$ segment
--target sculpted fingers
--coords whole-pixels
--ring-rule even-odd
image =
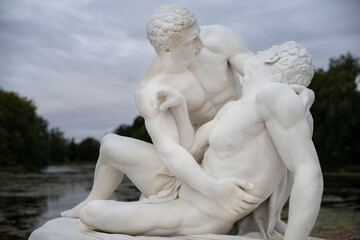
[[[243,192],[242,199],[242,200],[247,202],[250,203],[257,204],[261,203],[261,199],[255,196],[249,194],[245,192]]]
[[[243,212],[244,211],[240,208],[238,209],[234,209],[230,210],[231,213],[235,215],[239,215],[238,214]]]
[[[176,100],[174,99],[169,99],[167,100],[163,103],[160,105],[160,110],[163,111],[175,105],[176,104]]]
[[[175,89],[172,88],[167,86],[159,86],[155,91],[155,100],[157,103],[157,105],[161,111],[163,111],[169,108],[178,106],[179,105],[183,103],[185,103],[185,99],[183,95]]]
[[[253,208],[254,205],[249,203],[243,202],[245,201],[240,201],[240,203],[239,201],[234,209],[235,210],[239,213],[243,213]]]
[[[310,89],[304,86],[296,84],[291,84],[293,85],[290,85],[299,96],[302,101],[307,109],[309,109],[313,103],[315,99],[315,95],[313,91]]]
[[[299,94],[299,93],[305,89],[306,87],[303,86],[298,84],[292,84],[290,85],[294,90],[295,92]]]
[[[159,101],[162,102],[166,100],[168,93],[166,87],[159,87],[156,92],[156,96]]]
[[[151,100],[151,105],[154,109],[159,107],[160,104],[166,100],[167,95],[166,86],[161,86],[157,88],[156,88],[152,95]]]
[[[250,209],[253,207],[253,204],[247,203],[243,201],[242,200],[239,204],[239,207],[245,210],[249,210]]]
[[[231,211],[232,213],[236,214],[240,213],[241,214],[246,212],[252,209],[257,206],[257,204],[251,203],[244,201],[239,201],[234,207]]]
[[[239,179],[235,179],[236,184],[240,187],[246,189],[253,189],[254,185],[250,182],[245,180]]]
[[[242,206],[238,206],[232,211],[233,215],[234,213],[235,215],[240,213],[240,214],[245,212],[247,210],[241,207]]]

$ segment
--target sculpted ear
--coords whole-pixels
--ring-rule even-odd
[[[160,49],[161,53],[171,52],[171,48],[168,46],[164,44],[162,44],[161,46],[160,44]]]
[[[273,56],[269,59],[264,62],[267,64],[273,64],[277,62],[280,58],[280,56],[281,55],[277,54]]]

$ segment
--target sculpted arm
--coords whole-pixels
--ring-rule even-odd
[[[310,113],[310,108],[312,105],[315,99],[315,95],[313,91],[312,90],[300,85],[294,84],[292,85],[290,85],[294,90],[300,98],[301,100],[304,104],[307,117],[306,118],[308,122],[310,128],[311,136],[313,135],[313,119]]]
[[[194,157],[198,163],[202,160],[206,147],[208,143],[209,127],[209,122],[199,128],[196,135],[194,129],[190,120],[187,108],[185,97],[175,89],[167,86],[161,86],[155,90],[155,106],[161,111],[166,111],[170,110],[173,116],[176,123],[179,135],[179,141],[180,145],[190,152],[193,157]]]
[[[220,48],[214,51],[220,51],[228,57],[228,61],[235,70],[242,76],[244,76],[244,61],[254,55],[247,47],[245,43],[239,35],[233,31],[225,27],[221,26],[216,26],[216,30],[218,38],[217,43],[217,47]]]
[[[178,129],[180,141],[180,145],[187,149],[197,161],[197,163],[201,161],[208,146],[209,142],[209,137],[210,133],[215,126],[218,118],[232,106],[233,102],[227,103],[218,113],[214,119],[206,123],[199,128],[195,135],[194,129],[190,121],[189,115],[187,109],[186,101],[184,96],[175,89],[167,86],[161,86],[155,91],[156,103],[157,101],[156,107],[160,109],[160,111],[165,111],[169,109],[174,117]]]
[[[154,108],[150,103],[155,91],[150,92],[146,91],[137,91],[137,102],[138,108],[142,116],[144,117],[147,130],[153,142],[154,146],[161,157],[164,163],[173,174],[181,181],[187,184],[205,195],[208,195],[209,189],[214,183],[216,181],[205,173],[187,150],[179,144],[179,138],[178,129],[174,117],[169,109],[162,111],[158,108]]]
[[[227,104],[222,107],[216,115],[214,119],[206,123],[200,127],[197,131],[195,136],[194,143],[190,151],[194,158],[199,161],[204,155],[209,145],[209,140],[210,134],[217,124],[218,123],[218,119],[223,115],[233,106],[234,102],[228,102]]]
[[[166,86],[160,86],[155,90],[154,95],[155,99],[154,100],[154,107],[159,109],[159,110],[164,112],[170,110],[174,118],[178,132],[179,136],[179,144],[187,150],[189,151],[192,146],[194,142],[194,129],[190,121],[185,97],[180,92],[173,88]]]
[[[211,131],[214,127],[217,121],[218,120],[214,119],[210,121],[201,126],[197,131],[195,137],[194,142],[191,149],[190,148],[190,152],[195,159],[199,162],[201,162],[203,158],[209,144],[209,136]]]
[[[309,235],[317,217],[320,206],[323,187],[323,183],[321,169],[315,148],[311,139],[311,132],[306,117],[304,105],[295,93],[289,86],[282,84],[273,84],[277,87],[272,87],[266,90],[257,96],[257,103],[259,107],[260,115],[264,118],[266,127],[281,158],[294,177],[294,183],[291,192],[289,211],[289,219],[287,228],[285,234],[285,240],[303,240]]]

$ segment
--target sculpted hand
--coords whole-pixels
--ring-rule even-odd
[[[174,107],[181,106],[181,105],[186,103],[185,97],[178,91],[176,89],[166,86],[159,86],[155,91],[155,97],[156,107],[159,107],[160,110],[163,111],[169,108]]]
[[[211,191],[212,198],[216,200],[216,201],[221,207],[226,209],[233,213],[233,214],[237,214],[245,212],[252,207],[257,204],[261,203],[261,199],[257,197],[251,195],[245,192],[243,189],[253,189],[253,184],[247,181],[234,178],[224,178],[216,180],[216,184],[213,187]]]
[[[298,95],[299,96],[301,100],[304,104],[307,110],[310,109],[310,108],[313,103],[315,99],[315,95],[313,91],[310,89],[301,85],[295,84],[291,84],[293,85],[290,85]]]

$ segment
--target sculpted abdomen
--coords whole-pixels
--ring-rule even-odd
[[[217,125],[210,135],[209,142],[209,148],[205,155],[202,167],[208,174],[217,178],[230,177],[234,177],[252,182],[255,186],[251,193],[265,200],[274,189],[285,173],[286,169],[263,123],[259,119],[255,111],[251,111],[247,108],[243,108],[241,101],[231,107],[225,115],[221,117]]]

